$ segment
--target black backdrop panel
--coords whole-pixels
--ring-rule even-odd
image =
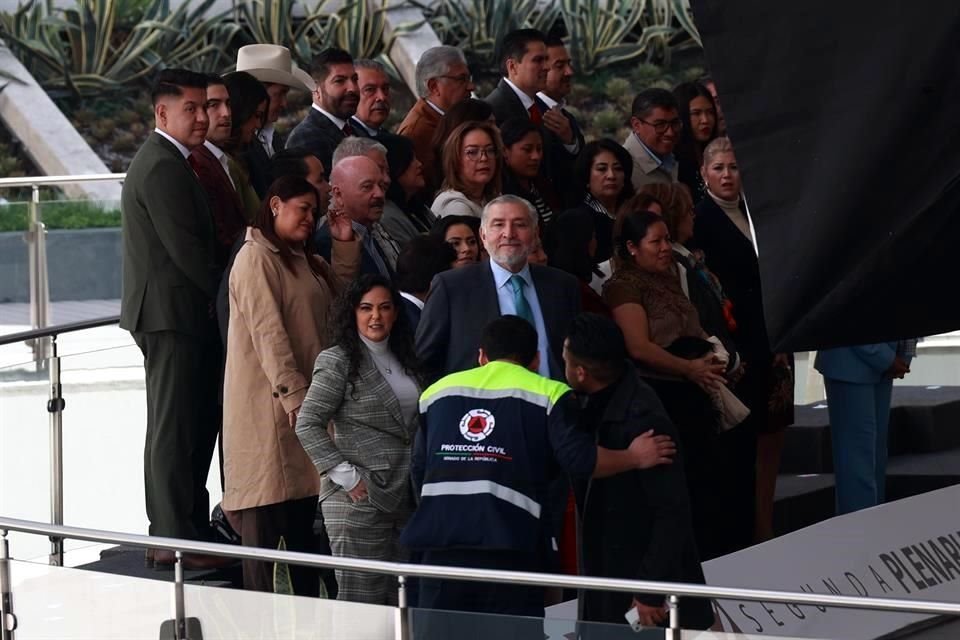
[[[692,0],[693,9],[743,175],[745,192],[757,234],[769,336],[778,350],[802,350],[934,334],[960,328],[960,16],[960,2],[881,2],[860,0],[784,2],[767,0]]]

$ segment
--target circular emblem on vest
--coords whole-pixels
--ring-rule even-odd
[[[460,431],[464,438],[472,442],[479,442],[483,440],[493,432],[495,424],[495,419],[492,413],[486,410],[480,409],[474,409],[466,413],[462,418],[459,425]]]

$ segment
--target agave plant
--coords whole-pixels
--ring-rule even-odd
[[[223,14],[207,18],[202,17],[215,0],[206,0],[191,12],[186,2],[171,13],[167,0],[151,0],[145,7],[142,21],[130,29],[117,28],[117,19],[120,11],[119,0],[78,0],[75,6],[57,10],[51,0],[30,0],[13,14],[0,17],[5,37],[13,50],[42,86],[55,94],[59,92],[79,97],[95,95],[111,91],[134,91],[153,73],[164,66],[197,66],[200,61],[217,58],[214,51],[227,45],[235,30],[222,20]]]
[[[560,8],[555,2],[535,0],[441,0],[431,7],[412,0],[411,4],[418,6],[425,12],[431,25],[443,42],[463,48],[473,61],[488,71],[497,71],[499,64],[497,47],[507,33],[518,28],[533,28],[546,32],[550,31],[560,16]]]
[[[252,43],[267,44],[279,44],[287,47],[298,64],[308,64],[313,55],[316,41],[326,42],[328,38],[324,30],[325,23],[330,16],[324,10],[327,0],[322,0],[300,20],[294,14],[294,7],[298,4],[298,0],[248,0],[238,6],[238,12],[247,30],[246,36]]]
[[[673,0],[673,13],[677,21],[685,33],[696,46],[702,47],[702,40],[694,21],[690,5],[689,0]]]
[[[561,0],[560,11],[569,34],[570,52],[579,71],[587,74],[604,67],[633,60],[648,53],[651,46],[656,43],[665,45],[674,34],[672,0]]]

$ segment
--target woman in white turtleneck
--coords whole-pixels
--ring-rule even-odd
[[[412,337],[399,293],[383,276],[366,274],[354,281],[337,302],[333,347],[320,354],[314,367],[313,380],[302,405],[295,432],[323,479],[319,500],[334,556],[393,561],[403,561],[398,537],[413,508],[409,479],[412,442],[416,428],[421,385]],[[396,587],[387,576],[337,571],[338,599],[375,604],[396,605]]]
[[[724,292],[732,300],[737,326],[733,336],[746,366],[744,376],[737,388],[738,394],[751,411],[752,430],[758,434],[756,445],[756,539],[761,541],[772,537],[772,514],[774,491],[786,427],[793,422],[793,379],[791,354],[773,354],[769,347],[763,312],[759,267],[756,250],[757,242],[743,203],[740,172],[731,142],[726,136],[714,140],[705,147],[701,174],[707,186],[707,196],[697,205],[694,230],[696,246],[704,251],[707,264],[723,284]]]

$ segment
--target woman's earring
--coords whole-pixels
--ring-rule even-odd
[[[275,207],[274,209],[273,207],[272,212],[273,217],[277,217],[278,215],[278,211]]]

